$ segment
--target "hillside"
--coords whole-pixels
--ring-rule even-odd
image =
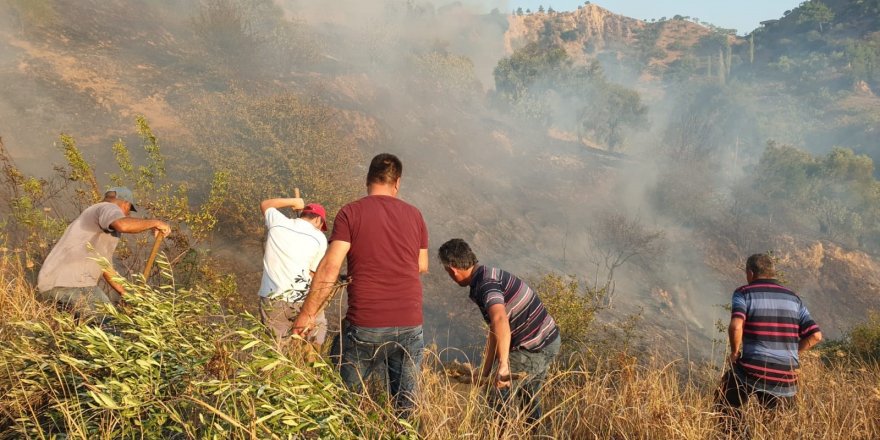
[[[213,171],[232,172],[229,200],[223,206],[212,240],[201,249],[219,273],[234,274],[239,301],[252,308],[260,272],[262,227],[254,212],[261,198],[289,194],[293,186],[330,207],[331,216],[343,203],[362,194],[363,164],[374,152],[396,151],[406,163],[402,197],[420,208],[429,224],[432,251],[447,238],[464,237],[476,248],[481,260],[536,278],[548,272],[571,274],[593,288],[603,288],[607,270],[596,253],[601,216],[616,210],[648,232],[663,231],[666,243],[662,257],[638,259],[616,270],[614,306],[602,318],[609,322],[645,311],[644,325],[660,335],[650,342],[679,352],[687,350],[674,335],[683,325],[695,330],[690,345],[708,355],[730,291],[741,283],[740,262],[750,253],[774,249],[831,336],[864,317],[880,296],[876,276],[876,229],[860,198],[851,208],[867,220],[841,234],[824,233],[816,214],[791,207],[780,213],[750,198],[738,198],[737,189],[750,182],[770,138],[807,148],[819,162],[837,145],[876,155],[877,97],[841,86],[824,92],[767,71],[786,49],[758,38],[754,63],[747,56],[750,41],[683,18],[651,23],[616,15],[594,4],[575,11],[505,16],[466,9],[391,1],[380,7],[345,1],[331,8],[260,1],[147,2],[135,9],[123,2],[47,0],[39,2],[10,1],[0,14],[0,122],[0,135],[15,161],[26,172],[49,178],[63,158],[56,146],[59,132],[71,134],[96,167],[102,186],[115,169],[110,148],[120,138],[132,145],[140,141],[131,128],[134,115],[144,115],[161,141],[172,183],[190,188],[194,202],[207,199]],[[435,265],[425,280],[429,337],[454,345],[475,344],[481,323],[475,310]],[[513,68],[509,79],[519,81],[506,102],[495,69],[505,61],[530,63],[559,62],[546,76],[523,77]],[[531,44],[564,50],[554,59],[514,55]],[[868,22],[857,38],[870,38]],[[826,181],[811,182],[812,191]]]

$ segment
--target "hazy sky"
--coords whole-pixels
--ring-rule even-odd
[[[643,19],[659,18],[665,16],[670,18],[677,14],[685,16],[695,17],[721,27],[737,29],[739,34],[745,34],[758,27],[760,21],[781,17],[784,11],[798,6],[802,0],[741,0],[735,1],[721,0],[599,0],[591,2],[617,13],[631,17]],[[585,2],[574,0],[511,0],[509,6],[511,10],[521,7],[524,9],[529,8],[534,12],[540,4],[546,8],[551,5],[557,11],[573,10]]]

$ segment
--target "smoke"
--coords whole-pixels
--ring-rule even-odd
[[[500,60],[509,56],[506,33],[510,25],[507,3],[467,1],[445,4],[410,1],[367,2],[350,0],[336,2],[229,0],[227,5],[240,6],[247,26],[236,29],[248,42],[216,53],[220,67],[199,61],[199,3],[154,1],[142,13],[154,22],[110,19],[121,12],[111,6],[100,6],[80,42],[83,47],[58,49],[29,43],[14,28],[15,17],[5,14],[1,35],[17,35],[0,44],[0,75],[11,86],[0,93],[0,132],[15,155],[48,173],[40,159],[59,130],[87,139],[85,149],[107,148],[131,115],[150,111],[147,98],[168,104],[146,116],[168,121],[157,133],[171,152],[185,150],[189,134],[180,114],[199,96],[241,91],[269,94],[275,89],[317,97],[338,110],[339,119],[366,156],[385,151],[397,154],[404,163],[401,197],[422,210],[430,230],[431,273],[424,278],[427,338],[474,353],[484,336],[480,317],[464,290],[448,280],[433,255],[440,244],[455,236],[469,242],[482,262],[529,278],[549,272],[571,274],[590,286],[601,287],[608,270],[597,256],[598,224],[605,213],[617,211],[647,231],[663,232],[664,253],[654,259],[635,257],[616,268],[614,314],[644,313],[649,324],[668,329],[685,325],[700,336],[693,343],[707,353],[716,334],[713,323],[727,315],[720,306],[741,281],[737,265],[748,253],[768,250],[772,243],[755,243],[751,249],[718,249],[730,231],[718,225],[731,209],[735,189],[771,139],[795,142],[802,140],[793,126],[806,118],[793,97],[785,115],[768,115],[768,101],[779,99],[733,83],[722,87],[701,80],[671,84],[646,78],[614,56],[598,57],[605,75],[593,93],[577,99],[554,90],[554,77],[539,78],[550,96],[544,108],[549,122],[537,124],[505,108],[497,93],[493,73]],[[617,151],[594,138],[607,121],[577,133],[585,107],[598,120],[609,112],[601,92],[611,87],[622,92],[636,90],[645,108],[644,120],[619,126]],[[88,57],[121,58],[127,69],[110,73],[88,68]],[[236,244],[221,236],[223,253],[259,261],[258,248],[236,254]],[[208,69],[233,72],[227,83],[203,74]],[[91,10],[72,2],[59,4],[78,17]],[[259,154],[263,146],[241,138],[241,148]],[[94,47],[101,41],[120,51],[107,54]],[[276,14],[293,27],[281,36]],[[122,23],[108,28],[97,21]],[[259,279],[248,272],[241,279]]]

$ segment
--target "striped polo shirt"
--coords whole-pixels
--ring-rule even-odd
[[[490,322],[488,308],[495,304],[503,304],[508,315],[511,334],[511,350],[539,351],[558,337],[559,330],[554,320],[549,314],[536,294],[525,282],[513,275],[500,269],[483,266],[477,266],[470,284],[470,298],[479,308],[486,322]]]
[[[767,392],[781,397],[794,396],[797,391],[797,370],[799,366],[798,349],[799,341],[819,331],[819,327],[813,320],[800,297],[774,279],[758,279],[735,290],[732,299],[732,316],[744,319],[742,350],[742,354],[736,364],[735,370],[745,382],[757,390]]]

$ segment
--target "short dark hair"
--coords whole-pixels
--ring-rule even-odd
[[[312,212],[303,212],[299,217],[307,220],[317,218],[321,219],[323,223],[323,219],[319,214]]]
[[[371,161],[367,177],[367,184],[393,184],[402,176],[402,164],[399,158],[392,154],[386,153],[382,153],[375,156]]]
[[[746,269],[751,272],[755,277],[772,277],[776,275],[774,263],[771,257],[767,254],[754,254],[749,256],[746,263]]]
[[[463,239],[456,238],[447,241],[438,249],[438,256],[441,262],[444,267],[452,267],[458,269],[467,269],[476,265],[478,261],[476,256],[469,246]]]

